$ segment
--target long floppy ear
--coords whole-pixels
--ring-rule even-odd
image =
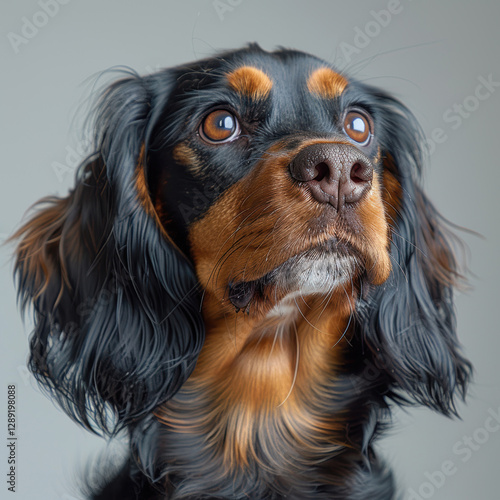
[[[401,395],[401,389],[412,400],[433,408],[447,415],[455,413],[455,394],[465,397],[466,388],[472,371],[470,363],[462,356],[456,334],[453,301],[453,289],[460,276],[453,250],[456,239],[418,184],[422,162],[420,129],[413,115],[396,100],[384,93],[375,92],[379,117],[383,122],[382,142],[387,196],[387,214],[393,214],[391,251],[393,270],[387,282],[373,292],[366,301],[362,301],[359,310],[360,320],[358,325],[379,369],[393,382],[397,394]]]
[[[154,409],[177,391],[193,369],[204,339],[204,329],[199,307],[198,285],[192,266],[171,241],[161,225],[150,198],[147,183],[146,159],[152,132],[164,106],[170,87],[169,72],[148,77],[131,75],[108,88],[98,103],[96,113],[96,155],[80,168],[75,189],[65,198],[49,198],[39,202],[38,210],[14,236],[19,242],[15,272],[22,309],[33,303],[35,328],[31,338],[30,368],[43,386],[49,390],[68,414],[89,429],[112,433],[128,425],[143,425],[146,417],[150,418]]]

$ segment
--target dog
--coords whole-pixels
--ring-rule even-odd
[[[456,413],[456,399],[464,399],[472,370],[456,337],[452,294],[460,277],[453,234],[421,188],[422,134],[413,114],[390,94],[345,75],[323,60],[288,48],[268,53],[253,43],[245,48],[145,76],[129,72],[105,89],[96,105],[94,117],[94,154],[81,164],[74,189],[65,197],[46,197],[14,236],[18,242],[15,275],[21,306],[34,310],[35,328],[30,341],[30,369],[45,389],[78,424],[106,436],[127,435],[129,458],[92,487],[92,499],[298,499],[387,500],[397,495],[392,473],[374,451],[373,442],[388,424],[393,405],[422,404],[450,417]]]

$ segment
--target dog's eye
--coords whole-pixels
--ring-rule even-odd
[[[221,143],[228,142],[236,138],[240,132],[239,124],[235,116],[227,110],[216,110],[208,114],[203,121],[200,127],[200,136],[206,141],[212,143]]]
[[[344,130],[347,135],[354,141],[361,144],[366,145],[371,137],[371,128],[370,123],[366,116],[356,111],[351,111],[346,114],[344,121]]]

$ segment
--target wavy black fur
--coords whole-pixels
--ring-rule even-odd
[[[419,126],[411,112],[391,96],[377,89],[365,86],[364,91],[375,100],[376,109],[382,114],[385,154],[394,160],[387,167],[398,166],[391,172],[398,178],[404,193],[398,219],[394,223],[391,253],[393,261],[393,270],[388,281],[369,294],[368,299],[360,302],[357,307],[358,328],[368,347],[373,351],[376,364],[391,377],[398,392],[420,404],[428,406],[447,415],[456,414],[454,398],[456,391],[464,398],[472,366],[463,356],[456,337],[455,313],[453,305],[453,289],[462,278],[455,256],[459,241],[448,229],[444,220],[419,186],[423,160],[421,148],[423,137]]]
[[[156,121],[154,101],[168,95],[169,81],[157,76],[146,79],[132,75],[108,88],[97,106],[96,121],[97,154],[80,168],[75,189],[65,198],[48,198],[40,203],[38,216],[54,210],[52,219],[43,221],[34,216],[34,224],[26,226],[23,231],[27,238],[39,232],[35,247],[21,249],[15,270],[22,308],[32,302],[35,316],[35,329],[31,338],[30,369],[69,415],[87,428],[112,434],[126,427],[131,431],[133,442],[136,429],[141,443],[144,430],[151,422],[153,410],[177,391],[192,371],[204,339],[204,327],[199,310],[199,291],[192,265],[163,235],[141,206],[134,188],[134,175],[142,145],[148,145],[152,129]],[[47,278],[40,282],[28,268],[32,258],[42,260],[47,269]]]

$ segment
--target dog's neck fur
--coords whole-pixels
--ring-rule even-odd
[[[315,464],[327,461],[340,452],[346,441],[346,415],[336,415],[328,412],[328,402],[332,402],[336,372],[341,365],[354,304],[351,291],[343,288],[330,296],[300,297],[273,309],[265,317],[254,318],[241,312],[230,315],[220,315],[215,298],[209,294],[205,297],[204,310],[207,332],[206,341],[194,373],[176,396],[157,413],[167,433],[163,448],[168,470],[173,475],[191,477],[210,466],[211,476],[219,482],[226,473],[236,485],[237,477],[252,479],[253,474],[288,477],[299,463]],[[203,477],[205,488],[211,477]],[[214,492],[221,486],[214,484]]]

